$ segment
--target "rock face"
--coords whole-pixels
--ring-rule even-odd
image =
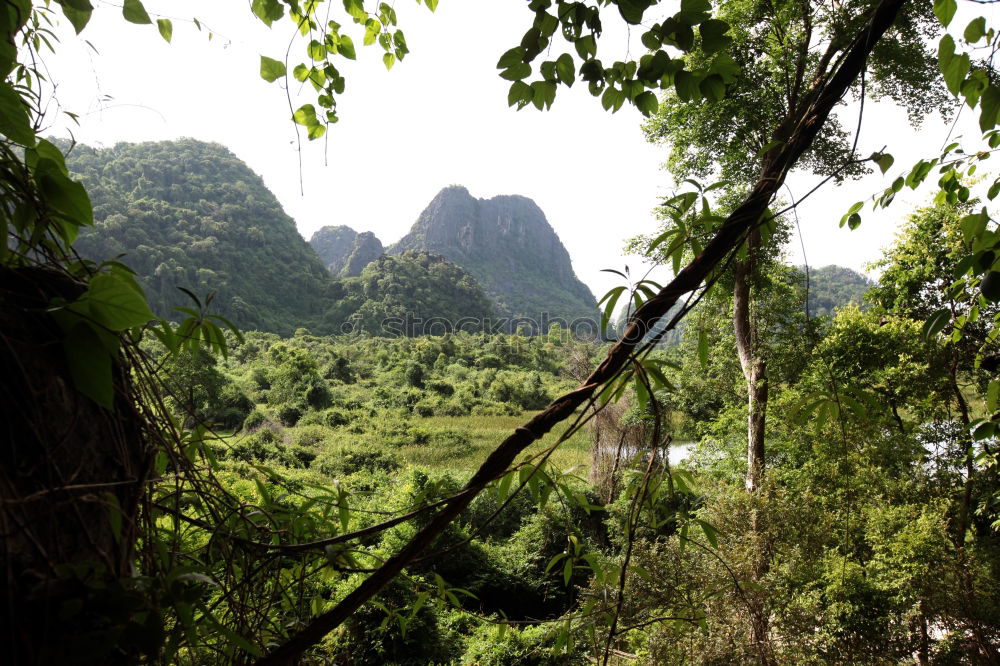
[[[418,250],[441,255],[465,269],[482,284],[486,292],[496,303],[499,312],[508,317],[526,317],[539,322],[561,318],[568,323],[579,317],[595,318],[596,302],[590,291],[574,274],[569,255],[539,207],[530,198],[514,195],[497,196],[487,200],[474,198],[464,186],[450,186],[439,192],[422,213],[407,235],[388,249],[388,253]]]
[[[371,232],[362,232],[356,236],[349,255],[346,259],[343,266],[339,272],[339,277],[355,277],[360,276],[363,269],[370,263],[376,260],[384,254],[384,248],[380,240]]]
[[[358,233],[348,226],[339,225],[337,226],[325,226],[314,233],[309,242],[322,261],[333,275],[338,275],[346,263],[352,252]]]
[[[324,227],[314,233],[309,242],[317,254],[333,275],[341,277],[357,277],[368,263],[374,261],[384,254],[384,248],[380,240],[371,232],[359,233],[346,225]]]

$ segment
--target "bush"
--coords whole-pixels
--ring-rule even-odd
[[[332,405],[332,398],[330,390],[326,383],[317,378],[305,393],[305,399],[307,404],[314,409],[323,409]]]
[[[433,380],[426,383],[426,388],[431,391],[445,397],[449,397],[454,394],[455,390],[454,385],[448,382],[440,380]]]
[[[395,454],[373,447],[349,446],[324,453],[316,459],[316,465],[322,474],[332,477],[346,476],[362,472],[380,472],[393,473],[402,468],[402,463]]]
[[[306,468],[309,468],[319,455],[313,449],[297,445],[293,445],[286,451],[300,464],[296,465]]]
[[[243,431],[250,432],[264,425],[267,420],[267,417],[264,412],[258,409],[254,409],[246,416],[243,422]]]
[[[288,440],[293,445],[314,449],[320,446],[328,437],[328,432],[322,426],[314,425],[306,425],[298,427],[294,430]]]
[[[521,629],[510,627],[502,634],[495,625],[483,624],[467,642],[467,647],[462,659],[462,664],[481,666],[505,666],[512,664],[527,666],[570,666],[588,664],[586,652],[588,644],[587,638],[583,636],[574,641],[575,649],[569,653],[562,652],[554,654],[557,633],[563,626],[557,623],[538,626],[531,626]]]
[[[328,426],[334,428],[346,425],[351,421],[350,417],[342,410],[332,408],[327,410],[323,413],[324,423]]]
[[[435,401],[428,399],[423,399],[414,406],[413,410],[416,415],[423,417],[429,417],[434,415],[437,404]]]
[[[287,404],[278,409],[277,416],[282,425],[289,427],[295,426],[303,415],[303,411],[298,407]]]

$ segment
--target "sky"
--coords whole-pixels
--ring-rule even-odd
[[[661,167],[667,148],[647,143],[641,130],[642,116],[628,104],[616,114],[605,112],[582,84],[560,90],[552,109],[543,113],[529,107],[519,112],[506,106],[507,86],[494,69],[500,54],[518,43],[533,17],[524,4],[507,0],[441,1],[435,13],[412,1],[397,3],[396,10],[411,53],[387,72],[378,46],[361,47],[361,26],[342,27],[358,46],[358,61],[340,67],[348,86],[337,102],[340,119],[323,140],[304,143],[300,154],[284,88],[259,78],[259,55],[282,59],[294,32],[287,22],[270,30],[250,15],[247,2],[144,1],[151,15],[174,20],[172,44],[161,39],[155,27],[125,23],[119,5],[95,0],[94,18],[78,38],[66,24],[56,31],[62,42],[44,61],[50,80],[57,82],[48,133],[95,145],[189,137],[224,144],[261,176],[307,240],[319,227],[338,223],[374,233],[387,245],[402,237],[441,187],[462,184],[477,198],[516,193],[534,199],[570,253],[576,274],[599,297],[620,280],[600,269],[631,266],[634,274],[643,268],[640,259],[623,255],[625,240],[656,229],[655,205],[676,190]],[[930,195],[906,191],[886,213],[864,214],[864,224],[854,232],[837,226],[849,205],[879,192],[908,164],[939,151],[950,134],[976,136],[971,114],[961,115],[955,130],[932,114],[919,130],[910,127],[902,110],[886,104],[867,104],[859,145],[862,156],[885,147],[897,160],[887,179],[877,174],[839,187],[827,185],[797,209],[803,239],[793,238],[788,249],[788,261],[820,266],[834,263],[861,270],[890,244],[901,221]],[[643,48],[609,20],[599,56],[609,62]],[[815,176],[793,174],[784,198],[800,198],[819,181]],[[857,106],[842,107],[846,127],[856,126]],[[78,113],[78,126],[58,111]],[[293,46],[291,66],[298,63],[299,42]]]

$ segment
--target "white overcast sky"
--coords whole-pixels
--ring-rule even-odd
[[[498,77],[494,66],[500,54],[518,42],[532,19],[524,4],[504,0],[442,0],[435,14],[409,0],[395,4],[411,53],[387,73],[378,46],[362,47],[360,26],[344,27],[358,45],[358,63],[343,62],[348,88],[338,101],[341,120],[323,140],[307,144],[302,155],[305,176],[301,195],[294,129],[283,89],[258,77],[260,54],[281,59],[293,31],[288,23],[270,30],[251,17],[247,2],[145,1],[149,13],[174,19],[173,44],[165,44],[154,27],[127,24],[114,4],[95,1],[94,19],[78,39],[65,25],[57,55],[45,59],[61,108],[80,114],[80,127],[52,115],[51,133],[64,136],[70,126],[78,141],[91,145],[188,137],[224,144],[261,176],[307,239],[322,225],[346,224],[359,231],[373,231],[386,245],[403,236],[436,192],[449,184],[464,184],[476,198],[516,193],[535,199],[569,251],[577,274],[599,298],[617,279],[599,269],[640,265],[621,251],[626,238],[655,229],[652,207],[673,188],[660,166],[666,149],[645,143],[639,113],[628,105],[612,116],[580,84],[560,91],[550,112],[508,109],[506,102],[507,82]],[[892,181],[873,177],[839,188],[829,185],[799,208],[807,259],[813,267],[834,263],[860,269],[891,242],[899,221],[928,195],[908,192],[884,214],[867,214],[860,230],[837,229],[840,217],[852,202],[867,198]],[[859,146],[863,155],[886,146],[897,159],[892,178],[905,166],[940,149],[949,131],[935,114],[918,131],[910,128],[901,110],[868,104]],[[608,63],[628,53],[628,35],[608,30],[600,55]],[[808,191],[817,179],[793,176],[789,183],[796,198]],[[967,112],[955,134],[976,135]],[[790,261],[802,263],[798,238],[787,249]],[[215,33],[212,40],[185,18],[195,17]],[[847,107],[844,124],[853,127],[856,110]],[[291,65],[301,62],[295,43]],[[632,52],[643,49],[633,34]]]

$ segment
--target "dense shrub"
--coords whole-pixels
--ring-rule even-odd
[[[285,404],[277,411],[277,416],[282,425],[289,427],[295,426],[303,414],[303,410],[296,406]]]
[[[243,430],[249,432],[253,431],[263,425],[267,421],[267,417],[265,413],[258,409],[254,409],[246,416],[243,422]]]
[[[346,476],[362,472],[395,472],[402,468],[401,460],[394,454],[376,447],[366,448],[359,446],[350,446],[326,452],[317,457],[316,465],[323,474],[332,477]]]

